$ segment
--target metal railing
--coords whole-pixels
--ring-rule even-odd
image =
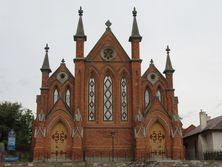
[[[222,150],[220,151],[210,151],[203,153],[204,157],[204,160],[222,160]]]

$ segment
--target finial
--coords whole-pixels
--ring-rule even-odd
[[[134,9],[132,12],[134,17],[138,16],[137,15],[137,12],[135,6]]]
[[[49,49],[48,45],[47,43],[45,47],[46,48],[44,48],[46,52],[47,54]]]
[[[150,64],[153,64],[153,59],[151,59],[150,62]]]
[[[79,11],[78,9],[79,15],[80,16],[84,15],[83,14],[83,11],[81,5]]]
[[[105,24],[107,27],[107,29],[110,29],[110,27],[112,24],[108,19]]]
[[[167,50],[167,55],[169,55],[170,51],[170,49],[168,45],[167,44],[166,52]]]
[[[65,62],[64,57],[61,62],[63,65]]]

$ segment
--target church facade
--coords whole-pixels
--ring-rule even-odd
[[[106,30],[87,56],[84,52],[84,45],[87,38],[84,32],[82,17],[83,11],[80,7],[79,14],[79,20],[74,38],[76,45],[76,54],[74,58],[74,74],[67,68],[64,59],[56,70],[50,76],[51,70],[49,64],[48,50],[50,49],[47,44],[45,48],[46,53],[41,70],[42,74],[42,82],[40,90],[40,95],[37,95],[37,112],[35,121],[33,123],[33,135],[32,140],[33,160],[37,161],[52,158],[79,160],[94,158],[122,158],[126,159],[155,158],[165,157],[172,159],[183,159],[184,157],[181,128],[182,124],[178,115],[178,98],[174,95],[173,78],[174,69],[173,69],[170,58],[170,50],[167,45],[166,53],[166,66],[163,75],[155,66],[152,59],[145,72],[142,76],[141,74],[140,43],[142,39],[138,27],[136,17],[137,13],[134,7],[133,18],[132,33],[129,39],[131,46],[131,55],[129,57],[111,30],[111,24],[108,20],[106,23]]]

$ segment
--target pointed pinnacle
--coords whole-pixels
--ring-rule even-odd
[[[81,6],[78,12],[79,12],[79,21],[78,22],[76,34],[74,36],[74,41],[77,41],[78,38],[80,38],[84,39],[85,42],[87,38],[85,34],[84,35],[84,30],[82,18],[83,12],[82,8]]]
[[[65,63],[64,57],[61,62],[62,64],[66,64]]]
[[[167,54],[166,64],[164,72],[165,74],[168,73],[172,73],[176,70],[173,69],[170,57],[169,52],[170,54],[170,49],[168,45],[167,46],[166,50]]]
[[[153,64],[154,63],[152,58],[150,61],[150,64]]]
[[[133,21],[132,32],[130,38],[129,37],[129,42],[132,42],[134,40],[139,40],[139,43],[142,39],[142,36],[140,36],[138,27],[137,22],[137,21],[136,17],[137,13],[135,6],[134,9],[132,13],[133,13],[133,18],[134,16]]]
[[[83,14],[83,11],[81,5],[79,11],[78,9],[79,15],[80,16],[84,15]]]
[[[48,54],[48,50],[49,50],[48,44],[46,44],[45,48],[44,48],[46,52],[42,66],[42,68],[40,69],[43,73],[43,71],[48,71],[50,74],[51,70],[49,64]]]

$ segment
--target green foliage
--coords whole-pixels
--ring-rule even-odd
[[[31,142],[32,126],[32,122],[34,118],[34,117],[31,110],[23,108],[21,104],[17,103],[5,102],[1,102],[0,105],[0,133],[3,135],[0,137],[0,141],[4,142],[5,144],[7,143],[8,133],[10,129],[14,129],[16,133],[16,148],[20,150],[28,150]]]

